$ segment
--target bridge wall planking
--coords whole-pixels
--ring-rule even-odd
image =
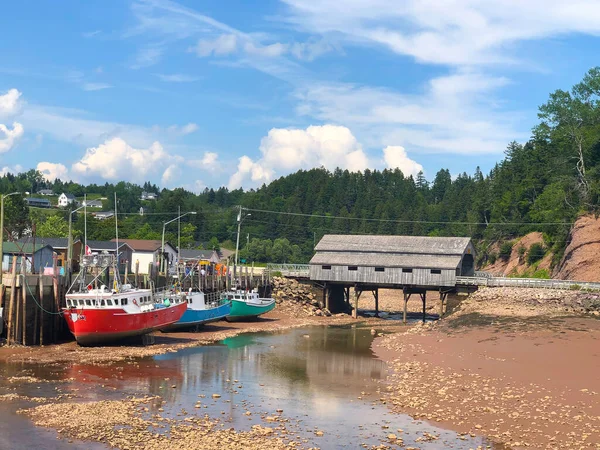
[[[352,283],[361,283],[389,285],[391,284],[402,285],[430,286],[443,287],[454,287],[456,284],[456,271],[448,269],[440,269],[441,274],[432,273],[431,269],[416,268],[412,269],[412,273],[404,272],[402,268],[396,267],[385,267],[383,272],[375,271],[375,267],[369,267],[357,266],[357,270],[348,270],[348,266],[336,266],[332,265],[330,269],[324,269],[322,265],[310,264],[310,280]]]

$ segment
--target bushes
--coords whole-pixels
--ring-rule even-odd
[[[535,243],[531,245],[527,254],[527,262],[530,266],[543,258],[546,252],[544,246],[540,243]]]
[[[499,258],[505,261],[508,260],[512,252],[512,250],[514,243],[511,241],[506,241],[500,245],[499,252]]]
[[[495,252],[491,252],[493,253],[490,253],[488,259],[490,264],[494,264],[496,262],[497,258],[497,254]]]

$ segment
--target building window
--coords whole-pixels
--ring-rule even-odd
[[[322,268],[322,270],[331,270],[331,265],[323,265]]]
[[[375,267],[375,272],[385,272],[385,268],[383,267]]]
[[[358,267],[356,266],[348,266],[348,271],[357,271],[358,269]]]
[[[403,268],[402,271],[402,273],[412,273],[413,271],[413,269],[411,268]]]
[[[439,269],[431,269],[431,274],[441,274],[441,270]]]

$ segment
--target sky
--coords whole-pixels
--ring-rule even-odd
[[[600,30],[600,3],[595,0],[350,0],[263,0],[259,3],[239,0],[128,0],[96,1],[65,0],[58,2],[4,2],[0,18],[0,173],[38,169],[48,178],[90,183],[150,181],[167,188],[183,187],[197,193],[208,187],[255,188],[294,171],[316,167],[352,170],[399,168],[407,176],[423,171],[432,180],[438,170],[448,168],[453,176],[480,168],[486,173],[500,160],[509,141],[525,142],[537,120],[537,109],[555,89],[568,89],[596,64]]]

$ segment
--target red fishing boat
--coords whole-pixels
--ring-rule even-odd
[[[83,257],[83,270],[73,284],[80,286],[77,290],[66,294],[66,308],[63,308],[63,315],[78,344],[84,346],[105,344],[136,336],[144,335],[177,322],[187,310],[187,303],[184,296],[171,294],[165,295],[158,294],[149,289],[137,289],[128,284],[120,284],[116,276],[111,289],[100,283],[102,273],[107,272],[109,267],[115,267],[113,255],[104,254],[102,255],[87,255]],[[90,282],[86,282],[86,273],[90,270],[97,274]]]

